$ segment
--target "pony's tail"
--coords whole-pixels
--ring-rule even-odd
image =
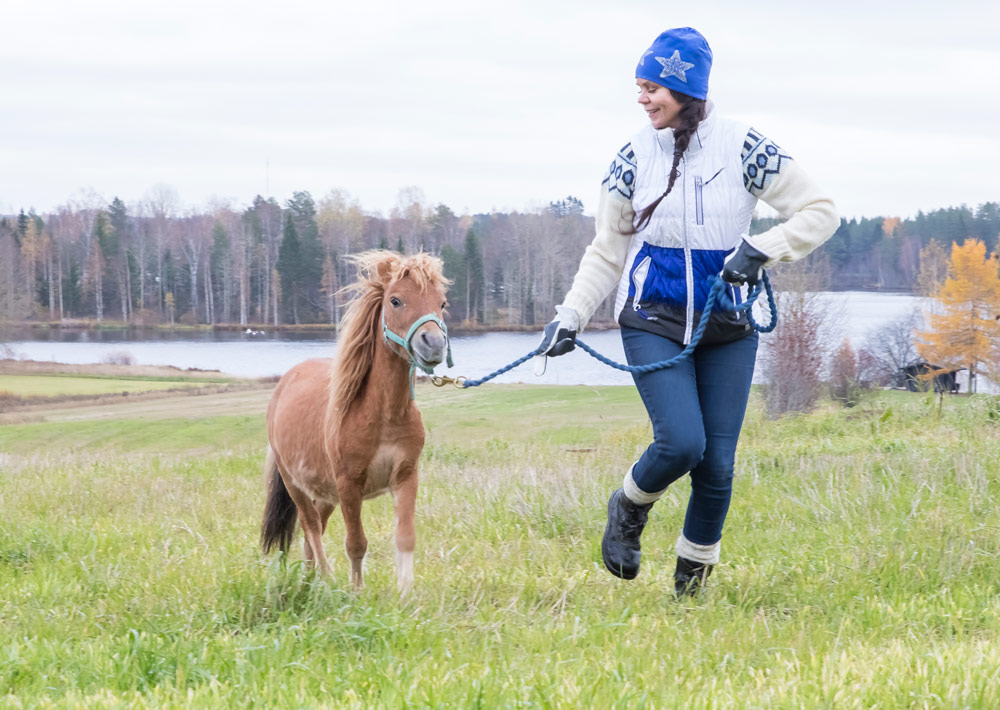
[[[283,552],[288,551],[293,535],[297,517],[297,509],[287,490],[277,467],[273,450],[268,446],[265,468],[268,489],[267,498],[261,529],[261,545],[265,555],[276,546]]]

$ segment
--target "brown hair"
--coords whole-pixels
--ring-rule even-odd
[[[648,223],[660,202],[670,193],[679,174],[678,166],[682,156],[689,146],[692,137],[701,121],[706,117],[706,102],[670,89],[671,96],[682,105],[679,114],[679,125],[674,130],[674,146],[673,161],[669,175],[666,191],[650,204],[644,208],[638,216],[632,230],[629,234],[634,234],[644,228]]]

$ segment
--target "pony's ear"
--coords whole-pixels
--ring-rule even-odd
[[[398,261],[398,260],[395,256],[381,260],[377,265],[377,273],[380,281],[383,285],[387,285],[391,279],[394,265],[395,267]]]

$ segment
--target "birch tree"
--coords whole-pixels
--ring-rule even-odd
[[[99,210],[95,219],[93,237],[90,241],[88,253],[86,275],[84,279],[85,284],[89,286],[94,298],[94,312],[97,323],[102,323],[104,315],[104,284],[105,258],[103,245],[107,242],[111,228],[105,212]]]
[[[916,287],[917,293],[923,296],[932,297],[938,292],[948,275],[948,254],[938,241],[932,238],[919,252],[919,268]]]
[[[400,238],[403,242],[404,251],[408,253],[414,253],[423,247],[423,239],[427,224],[427,216],[426,198],[422,190],[414,185],[399,190],[396,203],[390,214],[390,232],[388,236],[391,244]]]
[[[146,198],[146,203],[152,215],[153,228],[156,256],[156,270],[155,281],[157,285],[157,312],[163,314],[166,278],[164,255],[168,243],[169,231],[169,223],[178,210],[179,198],[175,189],[165,184],[157,184],[149,192]]]

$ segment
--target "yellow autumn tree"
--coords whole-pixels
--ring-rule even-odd
[[[996,254],[987,256],[985,244],[979,240],[968,239],[960,246],[954,243],[948,267],[948,277],[934,296],[942,313],[927,313],[930,330],[916,333],[924,341],[917,343],[918,352],[929,363],[949,370],[964,368],[968,369],[970,393],[976,390],[976,375],[984,369],[990,373],[997,365],[992,362],[1000,337],[1000,281]]]
[[[895,236],[896,232],[902,224],[902,220],[898,217],[888,217],[884,219],[882,228],[884,236],[891,238]]]

